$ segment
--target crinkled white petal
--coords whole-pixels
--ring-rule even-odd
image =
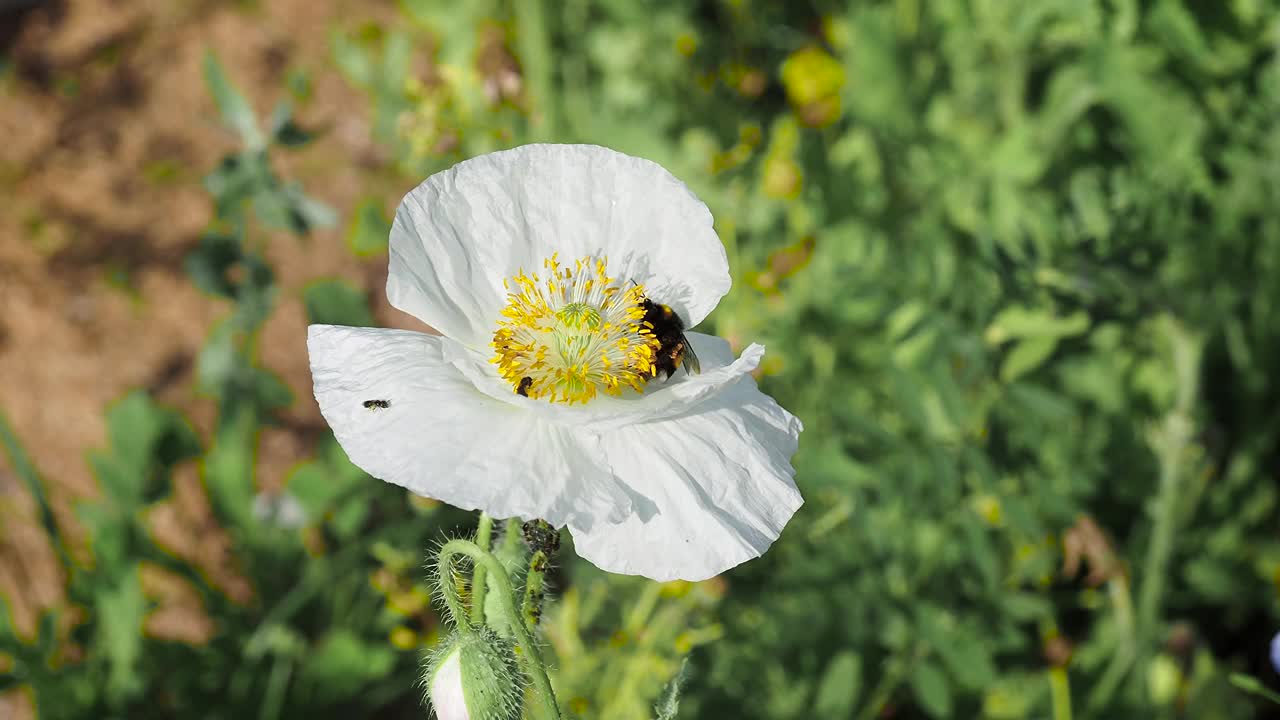
[[[429,692],[434,710],[439,720],[470,720],[470,714],[467,708],[462,680],[461,661],[461,651],[455,649],[436,671],[429,683]]]
[[[731,286],[725,251],[713,228],[711,212],[686,186],[659,165],[597,146],[536,144],[476,157],[432,176],[407,195],[399,206],[390,236],[390,265],[386,291],[391,304],[471,348],[487,348],[507,295],[502,282],[520,271],[541,272],[543,260],[556,251],[563,263],[587,256],[607,257],[610,276],[643,284],[649,297],[670,306],[692,327],[710,312]]]
[[[681,369],[668,379],[651,381],[642,394],[629,394],[619,397],[601,395],[585,404],[552,403],[520,396],[513,392],[510,382],[499,377],[485,355],[445,338],[444,354],[474,385],[478,391],[496,400],[517,406],[552,424],[577,427],[598,434],[644,422],[652,422],[684,413],[713,397],[738,379],[756,369],[764,354],[764,346],[751,344],[735,359],[726,341],[718,337],[689,331],[686,337],[701,361],[701,372],[692,376]]]
[[[539,421],[534,414],[481,394],[442,354],[443,338],[409,331],[317,325],[309,327],[308,342],[315,394],[322,413],[351,461],[373,476],[464,509],[481,509],[496,517],[543,518],[557,525],[619,521],[631,511],[632,495],[580,446],[565,428]],[[387,409],[364,407],[368,400],[386,400]]]
[[[790,459],[797,447],[801,422],[760,391],[751,376],[743,376],[710,399],[673,418],[630,426],[599,436],[599,450],[614,477],[633,491],[633,511],[621,523],[598,523],[590,529],[569,524],[578,554],[606,571],[644,576],[661,581],[680,579],[695,581],[711,577],[766,552],[803,500],[794,483]]]

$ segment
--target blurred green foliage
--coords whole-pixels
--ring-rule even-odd
[[[738,344],[759,340],[769,347],[761,385],[807,424],[795,465],[807,503],[769,554],[714,581],[687,588],[605,575],[563,551],[545,628],[562,707],[572,717],[899,718],[1241,718],[1264,712],[1268,641],[1280,622],[1280,384],[1280,127],[1280,8],[1261,0],[1091,0],[773,3],[755,0],[402,1],[399,23],[333,29],[335,66],[369,97],[374,134],[404,178],[415,180],[471,155],[530,141],[595,142],[662,163],[712,207],[736,283],[708,324]],[[109,447],[91,456],[105,499],[82,510],[94,538],[94,564],[67,563],[70,597],[85,615],[71,624],[49,616],[34,642],[0,627],[13,662],[2,683],[32,685],[44,717],[416,717],[416,647],[436,636],[419,567],[428,541],[466,516],[415,502],[352,467],[328,435],[287,483],[304,527],[286,521],[285,499],[254,503],[253,451],[257,430],[292,400],[281,382],[255,362],[258,335],[275,297],[271,270],[254,239],[257,226],[302,233],[337,218],[271,170],[269,155],[308,139],[283,108],[264,130],[212,58],[205,79],[244,147],[205,179],[219,217],[187,263],[192,282],[233,304],[199,359],[199,388],[219,400],[215,435],[201,439],[174,413],[135,393],[111,409]],[[173,465],[193,456],[254,597],[237,603],[142,532],[140,511],[166,494]],[[140,631],[151,603],[136,580],[140,562],[164,566],[195,586],[218,631],[204,646],[160,641]],[[366,325],[370,312],[358,289],[321,279],[304,296],[312,321]],[[358,257],[385,253],[384,197],[351,209],[346,241]],[[40,498],[40,483],[4,425],[0,432],[12,463]],[[60,660],[67,645],[84,649],[81,661]]]

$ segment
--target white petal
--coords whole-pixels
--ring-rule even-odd
[[[466,704],[461,668],[461,652],[456,648],[436,671],[429,683],[429,692],[433,707],[439,720],[470,720],[470,714]]]
[[[714,398],[677,417],[618,430],[600,437],[603,456],[618,480],[632,488],[634,513],[622,522],[582,528],[569,524],[578,554],[609,572],[641,575],[660,581],[679,579],[694,581],[709,578],[765,552],[803,501],[792,479],[794,471],[789,461],[797,447],[801,422],[759,391],[749,375],[738,380]]]
[[[309,328],[308,341],[315,395],[324,416],[352,462],[375,477],[464,509],[482,509],[496,517],[543,518],[557,525],[619,520],[630,511],[631,496],[561,428],[538,420],[528,411],[481,394],[442,355],[443,338],[410,331],[314,325]],[[364,407],[368,400],[386,400],[386,409]]]
[[[487,348],[506,297],[502,281],[520,271],[541,272],[543,260],[556,251],[563,263],[587,256],[607,256],[612,277],[644,284],[650,298],[671,306],[692,328],[713,309],[730,285],[725,250],[713,228],[710,210],[681,182],[657,164],[595,145],[528,145],[473,158],[429,178],[404,198],[397,212],[390,238],[390,267],[386,293],[392,305],[415,316],[450,337],[474,348]]]
[[[486,354],[466,348],[459,343],[444,340],[445,356],[473,383],[477,390],[496,400],[516,405],[555,425],[578,427],[590,433],[599,434],[641,423],[677,416],[707,401],[739,379],[757,368],[764,353],[764,346],[751,344],[735,359],[728,342],[718,337],[689,331],[686,336],[701,361],[702,371],[693,376],[680,369],[669,379],[649,382],[643,395],[628,394],[617,398],[602,394],[586,404],[572,405],[529,399],[515,394],[509,382],[498,377]]]

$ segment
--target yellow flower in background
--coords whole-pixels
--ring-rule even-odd
[[[824,127],[838,120],[842,112],[840,97],[845,81],[845,73],[842,64],[821,48],[810,46],[792,53],[783,63],[781,69],[781,77],[788,98],[801,122],[810,127]]]

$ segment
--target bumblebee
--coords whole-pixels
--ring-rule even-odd
[[[528,390],[532,385],[533,381],[532,377],[526,376],[521,379],[516,390],[517,394],[523,397],[528,397]]]
[[[669,379],[681,365],[689,375],[698,374],[700,370],[700,363],[692,347],[684,333],[685,327],[684,320],[669,306],[645,298],[640,302],[645,314],[641,322],[652,330],[660,345],[657,351],[650,379],[656,378],[660,372]]]

